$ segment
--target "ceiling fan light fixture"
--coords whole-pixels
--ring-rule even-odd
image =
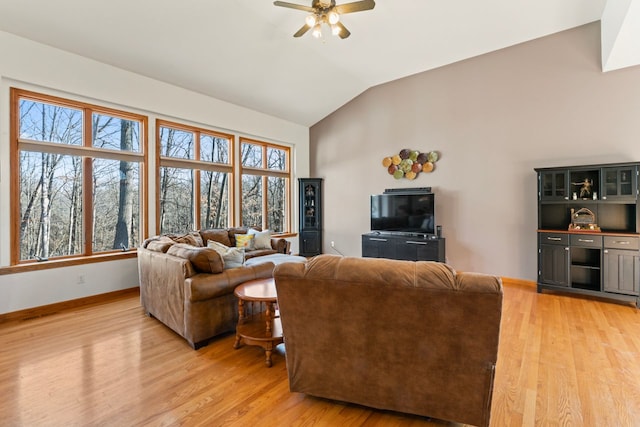
[[[314,14],[310,14],[305,18],[305,22],[307,26],[311,28],[315,26],[317,22],[316,16]]]
[[[322,32],[321,25],[319,22],[314,25],[312,33],[313,37],[317,38],[321,38],[322,36]]]
[[[308,14],[305,18],[305,24],[298,31],[293,34],[293,37],[298,38],[310,31],[314,38],[322,38],[322,25],[328,26],[332,34],[338,36],[342,39],[348,38],[352,33],[341,23],[341,16],[345,14],[370,10],[375,7],[375,0],[362,0],[352,1],[348,3],[336,4],[336,0],[311,0],[311,6],[307,6],[295,3],[291,3],[287,1],[276,0],[272,3],[276,6],[304,11]]]
[[[332,26],[338,23],[340,19],[340,18],[339,14],[334,11],[332,11],[328,13],[327,17],[330,25],[332,25]]]

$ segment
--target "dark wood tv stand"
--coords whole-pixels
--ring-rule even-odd
[[[445,262],[445,239],[440,237],[425,235],[397,234],[393,233],[373,233],[362,234],[362,256],[366,257],[385,258],[403,260],[420,261],[432,261]]]

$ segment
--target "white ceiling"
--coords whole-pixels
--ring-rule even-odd
[[[274,6],[271,0],[0,0],[0,30],[30,39],[156,79],[306,126],[311,126],[370,87],[409,75],[595,21],[601,18],[607,0],[377,0],[375,10],[343,15],[342,22],[353,34],[344,40],[329,36],[317,41],[309,33],[299,39],[291,36],[304,22],[305,12]],[[294,3],[310,5],[312,0],[288,0]],[[632,2],[637,0],[614,0]]]

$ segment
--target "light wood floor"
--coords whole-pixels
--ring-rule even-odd
[[[120,298],[105,304],[79,308],[45,317],[0,325],[0,426],[51,426],[218,425],[233,426],[413,426],[450,425],[444,422],[319,399],[289,392],[283,353],[275,354],[273,368],[265,368],[262,350],[257,347],[232,348],[234,336],[224,336],[197,351],[155,319],[145,318],[136,295]],[[537,294],[533,286],[507,282],[492,414],[492,426],[640,426],[640,312],[631,306],[556,294]]]

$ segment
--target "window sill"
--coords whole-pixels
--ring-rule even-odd
[[[131,250],[126,252],[120,252],[82,257],[58,259],[40,262],[32,262],[16,265],[4,267],[0,267],[0,275],[15,274],[26,272],[43,270],[80,265],[102,262],[133,258],[137,257],[137,250]]]
[[[297,237],[298,233],[289,232],[287,233],[272,234],[272,238],[286,238]]]

